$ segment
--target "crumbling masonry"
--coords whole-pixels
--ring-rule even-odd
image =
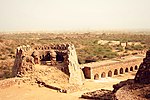
[[[26,77],[34,76],[34,74],[32,73],[36,72],[38,73],[38,68],[36,65],[47,65],[49,69],[50,68],[53,66],[65,73],[65,74],[69,76],[69,79],[66,80],[68,80],[70,84],[83,84],[84,80],[83,82],[84,79],[89,79],[96,80],[107,77],[112,77],[117,75],[126,73],[134,71],[137,71],[141,62],[143,58],[143,56],[132,57],[128,57],[124,59],[114,60],[108,60],[91,63],[83,64],[79,65],[77,56],[75,48],[73,44],[52,44],[50,45],[42,45],[44,46],[38,45],[31,47],[29,45],[25,46],[21,46],[17,48],[15,63],[13,69],[13,76]],[[149,57],[148,55],[144,60],[141,68],[145,68],[145,63],[147,67],[149,63],[147,60]],[[42,72],[39,72],[39,73],[46,74],[46,78],[49,79],[47,76],[51,75],[49,74],[51,73],[44,73],[44,72],[48,70],[42,70]],[[39,75],[37,75],[36,79],[39,78]],[[135,78],[137,79],[135,80],[139,80],[139,78]],[[147,56],[149,53],[150,52],[147,52]],[[136,77],[140,76],[138,75],[136,75]],[[143,65],[144,63],[144,67]]]
[[[57,44],[52,44],[50,45],[43,45],[45,46],[38,45],[31,47],[29,45],[25,46],[21,46],[17,48],[16,55],[16,57],[13,69],[13,76],[24,77],[28,76],[33,73],[36,68],[36,64],[44,65],[48,65],[49,67],[54,66],[55,66],[69,76],[69,83],[72,84],[82,84],[83,82],[84,76],[81,69],[80,69],[79,65],[75,48],[73,44],[59,44],[55,45]]]

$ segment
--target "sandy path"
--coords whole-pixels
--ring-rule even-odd
[[[129,78],[132,79],[134,78],[136,72],[130,72],[127,74],[123,74],[118,77],[109,78],[105,78],[100,80],[91,81],[87,80],[86,81],[83,86],[83,87],[85,90],[72,93],[60,93],[56,91],[43,87],[41,87],[29,85],[24,84],[19,86],[17,85],[8,88],[2,89],[0,91],[0,100],[76,100],[80,99],[79,97],[85,92],[92,91],[100,89],[106,89],[113,90],[112,85],[117,83],[123,80],[125,80]]]
[[[22,86],[13,86],[9,88],[0,90],[0,100],[72,100],[70,99],[74,100],[78,100],[78,97],[73,96],[68,94],[63,93],[59,93],[55,91],[42,87],[41,88],[34,86],[28,85],[24,85]]]

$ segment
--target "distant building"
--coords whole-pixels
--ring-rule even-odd
[[[127,42],[113,41],[103,40],[99,40],[97,43],[100,45],[104,45],[108,44],[110,46],[120,45],[124,48],[127,46],[131,46],[134,45],[132,46],[138,45],[142,45],[141,42]]]

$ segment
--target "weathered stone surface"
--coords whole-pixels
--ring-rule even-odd
[[[140,83],[149,84],[150,82],[150,49],[148,52],[147,50],[146,56],[143,60],[143,61],[140,66],[138,72],[137,71],[134,81],[135,79],[135,83]]]
[[[84,93],[81,97],[86,99],[90,99],[103,100],[117,100],[117,99],[114,93],[111,92],[113,91],[107,90],[102,89],[100,90],[96,90],[98,91]]]
[[[56,45],[53,44],[49,46],[36,46],[31,49],[30,46],[21,46],[17,48],[16,56],[13,69],[12,72],[13,72],[13,76],[26,77],[28,77],[33,78],[33,77],[35,73],[39,75],[35,75],[36,77],[37,78],[41,76],[42,74],[47,74],[49,75],[50,73],[43,72],[38,72],[37,68],[34,66],[37,64],[39,64],[51,66],[51,65],[56,67],[69,76],[69,80],[68,78],[70,84],[80,84],[80,86],[83,82],[84,76],[81,69],[80,69],[79,65],[75,48],[73,44],[64,44]],[[48,78],[50,77],[46,77],[47,78],[46,80],[50,79]],[[46,76],[48,75],[44,75]]]
[[[70,44],[72,45],[69,45],[68,50],[68,54],[69,58],[68,56],[69,65],[68,66],[70,75],[69,82],[69,83],[74,84],[78,84],[82,85],[83,83],[84,76],[82,71],[79,67],[79,65],[78,61],[77,56],[74,45]]]
[[[150,85],[148,84],[139,84],[138,83],[134,84],[126,85],[122,87],[118,90],[117,91],[115,94],[118,100],[149,100],[150,99],[149,94],[150,96]]]
[[[113,85],[114,90],[113,91],[114,93],[122,87],[126,85],[133,84],[134,84],[134,80],[133,79],[129,79],[125,81],[121,81],[120,83]]]
[[[15,84],[16,84],[16,83],[15,79],[4,79],[6,80],[1,80],[0,83],[0,89],[8,88],[9,87]]]
[[[24,82],[28,80],[29,79],[19,78],[10,78],[8,79],[0,80],[0,89],[3,89],[8,88],[16,84],[18,84],[19,86],[19,84]]]
[[[2,71],[0,71],[0,78],[2,78],[4,74],[4,72]]]

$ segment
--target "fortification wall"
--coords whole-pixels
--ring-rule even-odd
[[[32,50],[30,46],[28,45],[26,46],[24,45],[22,46],[17,47],[16,54],[16,56],[13,68],[12,69],[12,75],[15,76],[23,76],[27,73],[31,72],[33,69],[34,62],[34,58],[31,56],[28,55],[32,55],[28,53]]]
[[[140,64],[142,60],[142,58],[137,58],[139,59],[136,59],[128,61],[124,61],[111,64],[108,64],[104,65],[91,68],[91,77],[92,79],[96,79],[108,77],[112,77],[116,75],[122,74],[133,71],[137,71]]]
[[[49,65],[57,66],[56,63],[57,58],[60,58],[56,56],[60,54],[61,54],[60,59],[63,55],[63,63],[60,64],[58,61],[58,64],[61,65],[58,69],[62,68],[60,69],[67,74],[70,78],[69,79],[69,83],[74,84],[82,84],[83,82],[83,77],[84,79],[81,69],[80,70],[79,65],[75,48],[73,44],[66,44],[54,45],[55,44],[51,45],[35,46],[31,48],[30,46],[21,46],[17,48],[16,56],[13,69],[13,76],[18,76],[23,77],[27,76],[29,77],[34,71],[34,69],[36,69],[34,65],[37,64],[41,64],[40,59],[41,61],[44,57],[44,60],[48,58],[48,61],[44,61],[44,62],[48,62],[52,64]]]

